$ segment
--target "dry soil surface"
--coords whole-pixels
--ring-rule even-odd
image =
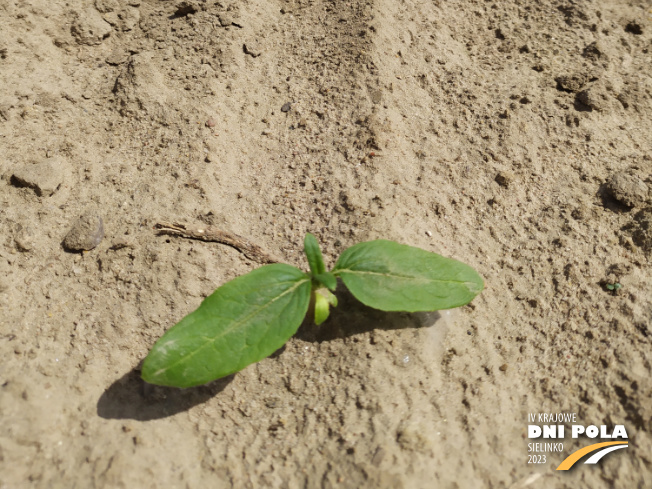
[[[205,0],[2,0],[0,12],[0,488],[61,488],[268,487],[301,488],[563,488],[652,487],[652,14],[645,0]],[[347,246],[369,239],[388,238],[462,260],[481,272],[487,287],[469,306],[439,314],[386,314],[366,309],[340,290],[341,307],[319,328],[307,321],[283,351],[228,378],[188,391],[144,385],[138,367],[155,341],[219,285],[260,265],[233,247],[157,234],[153,226],[162,221],[213,227],[245,236],[268,252],[305,269],[301,240],[307,230],[318,236],[330,265]],[[592,441],[565,439],[564,453],[548,453],[547,464],[528,464],[527,413],[572,412],[582,424],[625,425],[630,445],[595,464],[560,473],[554,468],[571,451]]]

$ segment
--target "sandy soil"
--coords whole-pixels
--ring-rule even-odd
[[[171,1],[148,0],[5,0],[0,7],[0,487],[92,488],[233,487],[237,488],[652,487],[652,193],[652,15],[648,1],[313,0]],[[153,226],[161,220],[210,225],[245,236],[289,263],[306,268],[301,245],[306,230],[318,235],[330,264],[344,248],[365,239],[388,238],[468,262],[484,276],[487,288],[470,306],[439,314],[388,314],[367,310],[341,291],[342,304],[322,327],[307,322],[280,353],[210,386],[183,391],[143,385],[137,367],[157,338],[222,283],[259,265],[230,247],[155,234]],[[630,446],[597,464],[562,473],[554,470],[564,456],[591,440],[568,441],[564,454],[549,454],[548,464],[528,464],[527,412],[575,412],[583,424],[626,425]],[[82,214],[85,225],[67,235]]]

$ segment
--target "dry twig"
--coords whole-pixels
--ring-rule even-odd
[[[210,227],[189,226],[181,223],[177,223],[159,222],[154,227],[158,233],[180,237],[224,244],[237,250],[243,254],[248,258],[261,264],[278,263],[278,259],[267,253],[259,246],[238,235]]]

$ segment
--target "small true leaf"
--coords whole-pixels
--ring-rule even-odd
[[[337,285],[337,280],[335,276],[330,272],[326,272],[312,277],[315,279],[321,284],[331,290],[335,290]]]
[[[354,296],[367,306],[386,311],[430,311],[452,308],[467,304],[484,288],[483,280],[475,270],[464,263],[417,248],[385,240],[377,240],[357,244],[344,251],[332,272],[341,279]]]
[[[297,330],[306,314],[310,302],[311,286],[310,277],[297,268],[283,264],[273,264],[264,266],[224,284],[202,302],[198,309],[184,318],[161,337],[145,360],[142,370],[142,379],[153,384],[178,387],[189,387],[203,384],[236,372],[270,355],[284,344]]]
[[[326,272],[325,266],[320,248],[315,236],[310,233],[307,233],[304,240],[304,251],[305,251],[312,275],[315,276],[320,275]]]

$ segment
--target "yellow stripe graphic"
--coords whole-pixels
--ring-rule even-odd
[[[629,443],[626,441],[621,441],[619,442],[604,442],[591,445],[578,450],[574,452],[570,455],[558,466],[556,470],[567,470],[571,468],[576,462],[587,454],[605,447],[617,445],[626,445]]]

